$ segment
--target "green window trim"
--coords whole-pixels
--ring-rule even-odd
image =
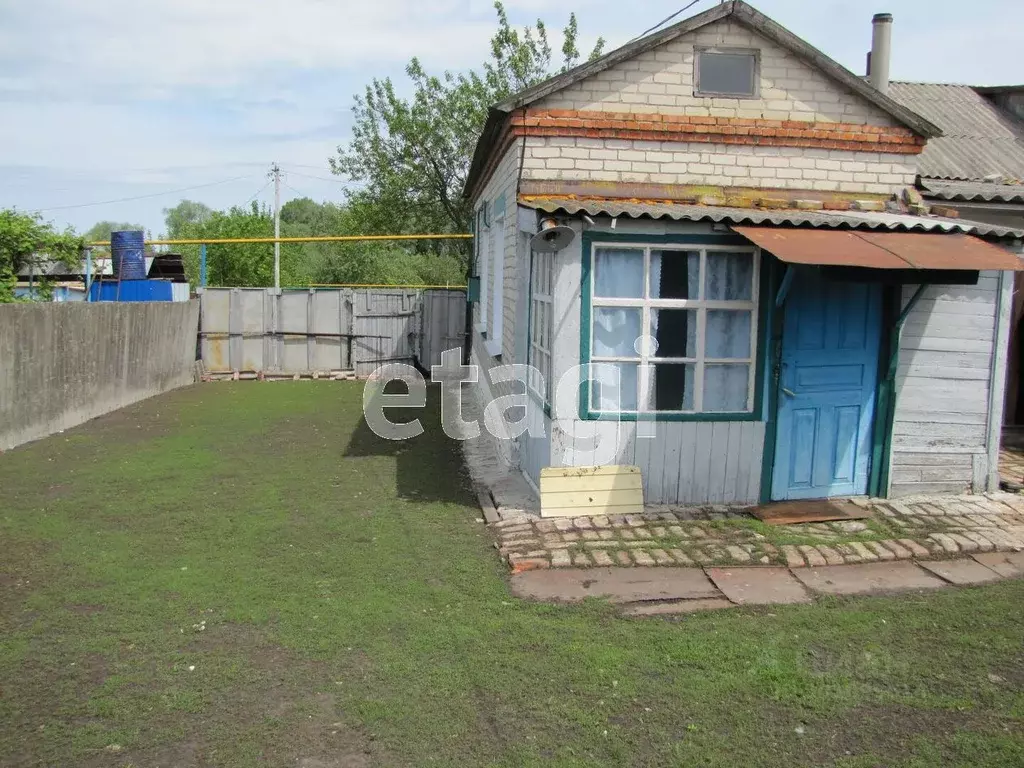
[[[748,412],[651,412],[629,411],[618,412],[596,411],[591,406],[591,379],[585,379],[580,382],[578,404],[579,419],[587,421],[715,422],[754,422],[766,420],[763,406],[767,342],[770,332],[770,258],[764,251],[754,248],[754,253],[759,262],[758,302],[755,312],[757,319],[753,383],[753,408]],[[601,244],[617,243],[653,248],[659,246],[739,246],[750,248],[751,242],[737,235],[669,235],[659,236],[610,233],[597,233],[589,231],[582,235],[580,357],[580,365],[591,364],[591,323],[592,315],[593,247],[595,242]]]

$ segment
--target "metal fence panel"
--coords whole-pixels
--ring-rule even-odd
[[[441,364],[441,354],[450,349],[462,349],[465,337],[466,295],[463,291],[439,290],[427,290],[422,295],[422,331],[419,338],[419,348],[418,352],[420,364],[429,372],[432,366]]]
[[[405,362],[411,364],[415,362],[414,343],[418,331],[419,295],[413,291],[382,289],[361,289],[354,292],[354,328],[353,348],[355,356],[355,372],[358,377],[367,376],[379,365],[392,362]]]
[[[221,289],[204,291],[201,296],[201,313],[200,326],[202,333],[201,350],[202,358],[207,369],[216,372],[224,372],[231,371],[229,348],[229,323],[230,291]]]
[[[429,371],[431,365],[439,364],[441,351],[462,345],[466,294],[460,291],[419,291],[403,289],[295,289],[207,288],[200,291],[202,311],[202,354],[207,370],[215,373],[236,372],[261,372],[281,374],[302,374],[353,369],[357,376],[366,376],[385,362],[417,362]]]

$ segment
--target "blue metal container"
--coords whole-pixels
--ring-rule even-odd
[[[144,231],[118,231],[111,234],[111,250],[114,276],[119,276],[123,280],[143,280],[147,277],[144,253]]]
[[[97,281],[92,284],[90,292],[90,301],[150,302],[155,301],[172,301],[173,283],[167,280],[122,280],[118,281],[102,282]]]

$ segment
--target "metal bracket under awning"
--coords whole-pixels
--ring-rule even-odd
[[[791,265],[787,265],[783,278],[781,282],[776,296],[775,303],[776,308],[781,308],[784,304],[795,277],[795,267]]]

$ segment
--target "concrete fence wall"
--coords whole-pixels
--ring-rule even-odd
[[[4,450],[76,425],[129,404],[189,384],[193,381],[199,314],[199,301],[176,303],[48,303],[0,306],[0,450]]]

